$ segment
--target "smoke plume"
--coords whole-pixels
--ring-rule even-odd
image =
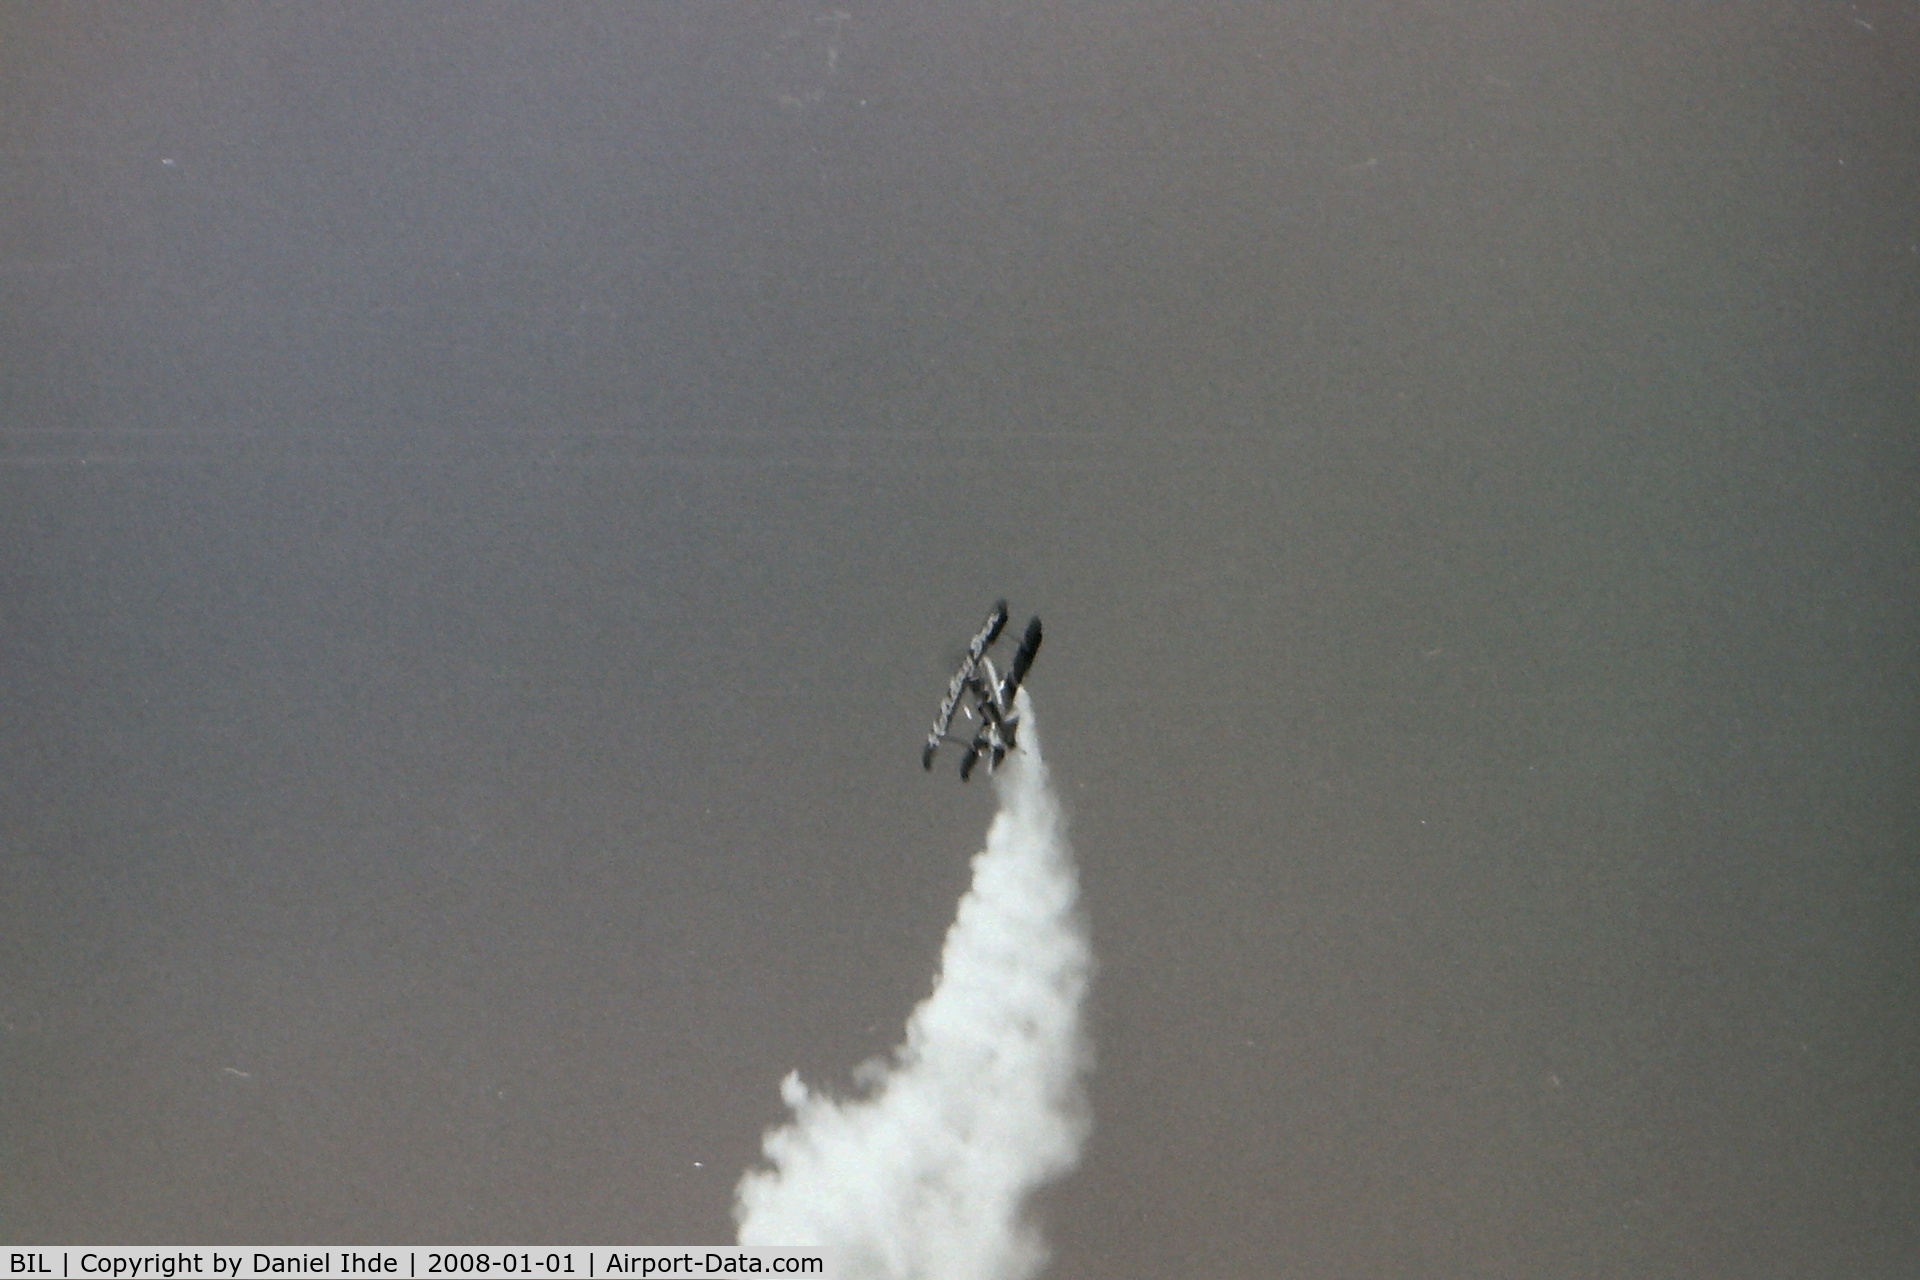
[[[1089,1126],[1082,1079],[1090,1060],[1081,1020],[1092,955],[1076,904],[1077,883],[1059,806],[1049,784],[1028,695],[1019,691],[1020,747],[993,776],[1000,807],[947,936],[934,989],[909,1017],[904,1044],[855,1071],[860,1096],[843,1101],[815,1092],[792,1073],[780,1085],[793,1119],[766,1134],[762,1148],[772,1167],[749,1171],[737,1187],[735,1213],[742,1245],[816,1245],[833,1249],[846,1280],[1027,1280],[1045,1264],[1046,1248],[1025,1212],[1032,1191],[1074,1167]]]

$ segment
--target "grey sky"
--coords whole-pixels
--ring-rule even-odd
[[[1902,1276],[1920,1245],[1915,499],[1920,425],[1920,9],[1888,0],[1664,6],[1170,3],[29,6],[0,17],[0,1228],[12,1242],[678,1242],[730,1240],[730,1189],[780,1111],[780,1077],[843,1085],[921,999],[992,804],[917,755],[953,658],[996,596],[1048,626],[1031,684],[1070,821],[1096,951],[1094,1129],[1083,1168],[1043,1199],[1057,1277]]]

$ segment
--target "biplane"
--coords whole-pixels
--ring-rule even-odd
[[[1032,617],[1004,675],[997,673],[988,652],[1001,633],[1009,616],[1006,600],[998,601],[969,645],[966,656],[953,676],[923,750],[923,768],[930,770],[935,753],[943,741],[966,747],[958,768],[963,781],[968,780],[975,766],[984,760],[990,774],[1017,745],[1018,721],[1014,698],[1032,663],[1042,640],[1041,620]],[[950,733],[956,713],[980,722],[970,739]]]

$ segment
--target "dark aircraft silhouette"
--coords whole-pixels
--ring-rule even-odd
[[[1018,717],[1014,710],[1015,695],[1033,661],[1043,637],[1040,618],[1032,618],[1004,676],[998,675],[986,653],[1001,633],[1008,618],[1007,602],[998,601],[969,645],[967,655],[953,677],[923,749],[923,768],[930,770],[940,742],[965,743],[966,751],[958,767],[963,781],[968,780],[976,764],[984,758],[990,774],[1017,745]],[[956,711],[981,722],[971,741],[952,736],[949,731]]]

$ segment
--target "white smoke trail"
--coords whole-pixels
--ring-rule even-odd
[[[819,1245],[834,1250],[847,1280],[1027,1280],[1046,1262],[1046,1248],[1024,1212],[1031,1192],[1074,1167],[1090,1124],[1082,1080],[1091,1059],[1082,1028],[1082,1006],[1091,968],[1091,950],[1076,906],[1077,881],[1058,805],[1049,784],[1025,689],[1019,691],[1020,747],[994,776],[1000,807],[947,937],[935,989],[908,1019],[905,1044],[855,1071],[863,1096],[843,1102],[811,1091],[793,1072],[780,1085],[792,1122],[767,1132],[762,1147],[773,1168],[748,1171],[737,1187],[735,1213],[742,1245]]]

